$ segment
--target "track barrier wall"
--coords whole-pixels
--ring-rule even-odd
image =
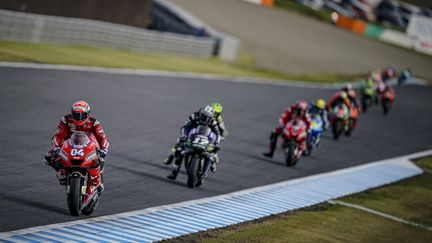
[[[242,0],[244,1],[258,5],[260,5],[270,7],[274,6],[274,1],[272,0]]]
[[[384,28],[373,24],[367,23],[363,21],[341,15],[339,15],[335,24],[339,27],[350,31],[359,35],[362,35],[395,45],[405,48],[414,50],[425,54],[432,55],[432,40],[411,35],[398,31]]]
[[[123,25],[93,20],[52,16],[33,14],[4,10],[0,10],[0,39],[4,40],[24,42],[39,43],[65,44],[99,46],[113,48],[123,48],[139,52],[172,54],[188,56],[205,57],[211,57],[217,40],[211,38],[197,37],[149,30]]]

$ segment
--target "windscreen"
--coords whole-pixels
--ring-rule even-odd
[[[89,137],[84,133],[81,132],[77,133],[73,133],[70,139],[72,145],[80,145],[84,146],[85,145],[89,142]]]

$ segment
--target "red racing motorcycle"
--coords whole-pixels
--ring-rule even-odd
[[[98,147],[97,143],[93,141],[84,133],[73,133],[70,139],[69,139],[64,142],[58,155],[58,163],[63,170],[65,170],[66,178],[66,187],[67,201],[70,213],[73,216],[79,216],[80,212],[85,215],[89,215],[93,213],[99,201],[100,194],[98,189],[101,184],[101,168],[98,153]]]
[[[301,118],[295,118],[287,123],[283,131],[283,135],[284,141],[282,145],[283,150],[285,155],[286,165],[289,166],[293,166],[297,163],[301,156],[305,151],[307,147],[306,145],[307,137],[307,128],[306,124]]]

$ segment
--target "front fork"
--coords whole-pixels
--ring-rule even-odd
[[[87,175],[83,175],[79,172],[76,171],[69,174],[68,174],[67,178],[67,182],[65,190],[66,191],[66,195],[68,195],[70,191],[70,179],[73,177],[79,177],[81,178],[80,182],[81,180],[80,186],[81,184],[81,195],[84,196],[89,195],[87,194],[87,190],[88,172]]]

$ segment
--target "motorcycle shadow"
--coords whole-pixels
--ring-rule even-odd
[[[244,152],[239,151],[230,149],[229,148],[225,148],[224,151],[228,151],[229,153],[233,153],[241,156],[244,157],[262,162],[264,162],[280,166],[287,167],[283,161],[277,161],[273,159],[265,157],[262,155],[258,155],[250,153]]]
[[[161,163],[154,163],[148,160],[144,159],[136,158],[138,157],[128,156],[118,155],[114,154],[115,157],[118,157],[133,162],[137,164],[143,164],[151,166],[156,168],[163,169],[169,171],[171,171],[171,165],[164,165]],[[178,172],[181,174],[182,174],[186,175],[187,174],[183,171]]]
[[[172,184],[177,186],[186,187],[186,185],[185,181],[181,178],[177,178],[177,180],[171,180],[167,179],[165,175],[161,176],[139,170],[137,170],[117,165],[112,164],[108,165],[116,170],[122,171],[136,175],[140,177],[150,178],[159,181],[166,183]],[[217,192],[215,191],[211,190],[201,187],[200,186],[199,190],[209,192]]]
[[[17,204],[25,206],[27,206],[57,213],[64,215],[70,215],[68,209],[55,206],[55,205],[46,204],[45,202],[35,201],[27,198],[23,198],[18,196],[14,196],[10,195],[0,194],[0,198],[2,198],[2,200],[10,201]]]

